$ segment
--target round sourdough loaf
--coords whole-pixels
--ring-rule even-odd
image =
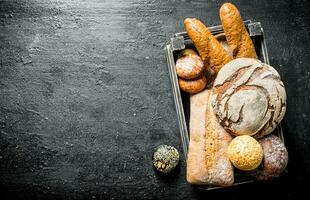
[[[258,138],[268,134],[272,132],[283,118],[286,110],[286,94],[284,86],[280,78],[280,76],[274,68],[256,59],[248,58],[238,58],[226,64],[219,72],[215,80],[213,87],[211,100],[214,111],[221,125],[230,133],[236,135],[249,135]]]

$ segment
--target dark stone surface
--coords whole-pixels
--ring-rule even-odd
[[[252,197],[264,198],[267,193],[273,196],[294,199],[303,194],[303,185],[309,180],[310,154],[309,142],[310,118],[310,94],[309,1],[278,0],[242,1],[235,2],[244,18],[262,22],[265,31],[271,64],[278,69],[286,86],[288,98],[288,107],[284,122],[285,138],[290,157],[287,175],[268,183],[258,183],[216,191],[205,192],[192,187],[185,182],[185,160],[181,153],[181,164],[173,175],[163,176],[154,171],[151,164],[151,156],[155,147],[161,144],[175,145],[182,153],[177,122],[166,61],[163,49],[166,41],[176,32],[183,31],[183,18],[188,17],[198,17],[208,25],[219,24],[218,10],[223,1],[218,1],[114,0],[51,0],[0,0],[0,158],[0,191],[1,199],[37,199],[53,199],[57,198],[80,199],[196,199],[218,198],[237,199]]]

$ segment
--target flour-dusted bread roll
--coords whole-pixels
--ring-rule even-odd
[[[219,72],[216,78],[213,86],[212,105],[218,119],[222,126],[230,133],[236,135],[249,135],[258,138],[268,134],[272,132],[283,118],[286,110],[286,94],[284,86],[280,78],[280,76],[274,68],[255,59],[249,58],[238,58],[226,64]]]
[[[179,57],[176,62],[176,72],[179,77],[183,79],[191,79],[196,78],[202,74],[204,70],[204,64],[200,57],[196,54],[196,52],[190,49],[184,49],[179,55]]]
[[[205,90],[197,94],[191,96],[190,101],[190,140],[187,163],[187,181],[192,184],[207,185],[214,185],[219,186],[232,185],[234,181],[234,176],[233,167],[226,153],[228,146],[232,139],[231,135],[225,131],[217,121],[213,113],[210,102],[210,90]]]
[[[276,136],[272,134],[263,138],[258,141],[261,145],[263,149],[263,154],[264,156],[263,161],[261,166],[254,171],[254,174],[258,180],[269,180],[275,177],[278,177],[285,170],[288,163],[288,153],[284,144],[281,140],[281,139]]]

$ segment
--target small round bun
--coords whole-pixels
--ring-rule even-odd
[[[166,145],[159,145],[161,146],[157,147],[153,155],[153,166],[159,171],[164,173],[168,173],[172,171],[178,164],[179,160],[179,154],[176,148],[172,146]]]
[[[233,139],[229,145],[227,150],[228,156],[233,165],[237,168],[241,170],[247,171],[256,169],[261,163],[263,158],[263,151],[261,146],[258,142],[257,140],[250,136],[245,135],[243,136],[238,136]]]
[[[207,84],[207,80],[204,74],[203,74],[198,77],[198,78],[187,80],[185,80],[181,78],[180,77],[178,81],[179,83],[179,87],[184,91],[193,94],[197,93],[201,91],[205,88]]]
[[[284,144],[281,140],[281,139],[274,135],[270,135],[258,140],[261,145],[263,149],[263,153],[264,157],[261,166],[254,171],[254,174],[258,180],[269,180],[275,177],[278,177],[285,169],[287,165],[288,161],[288,153]]]
[[[184,49],[180,54],[180,56],[176,62],[176,72],[179,77],[183,79],[192,79],[197,77],[201,75],[204,70],[204,64],[200,57],[192,50],[190,49]]]

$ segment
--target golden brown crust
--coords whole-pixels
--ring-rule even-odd
[[[227,149],[232,139],[231,135],[223,129],[223,128],[218,122],[212,108],[210,98],[210,94],[206,100],[208,102],[206,116],[205,143],[206,155],[205,153],[206,159],[206,166],[209,171],[210,180],[210,184],[215,185],[223,186],[224,185],[229,185],[233,184],[234,180],[234,176],[233,167],[230,162],[227,153]],[[211,90],[209,93],[211,94]]]
[[[247,31],[240,14],[238,10],[233,4],[229,3],[226,3],[221,6],[220,11],[220,16],[224,31],[225,32],[229,47],[233,51],[233,55],[237,58],[243,57],[252,58],[257,58],[257,54],[256,54],[254,45]]]
[[[202,59],[206,67],[208,67],[208,66],[212,69],[217,73],[221,68],[221,67],[227,63],[232,59],[217,40],[203,23],[197,19],[193,18],[187,18],[184,22],[186,30],[190,38],[194,44],[198,51],[200,56]]]
[[[253,137],[246,135],[242,135],[244,136],[239,136],[235,137],[229,145],[228,148],[227,152],[230,160],[236,168],[247,171],[250,170],[256,169],[261,163],[263,158],[263,151],[261,145]]]
[[[213,36],[219,41],[219,42],[223,47],[225,50],[229,55],[229,56],[233,57],[233,53],[229,47],[227,42],[225,33],[220,33]]]
[[[181,78],[178,79],[180,89],[186,92],[193,94],[197,93],[201,91],[206,87],[207,81],[206,76],[205,78],[204,74],[203,74],[198,77],[194,79],[185,80]]]
[[[184,56],[195,55],[199,55],[192,49],[185,49],[181,51],[178,55],[178,59]]]

